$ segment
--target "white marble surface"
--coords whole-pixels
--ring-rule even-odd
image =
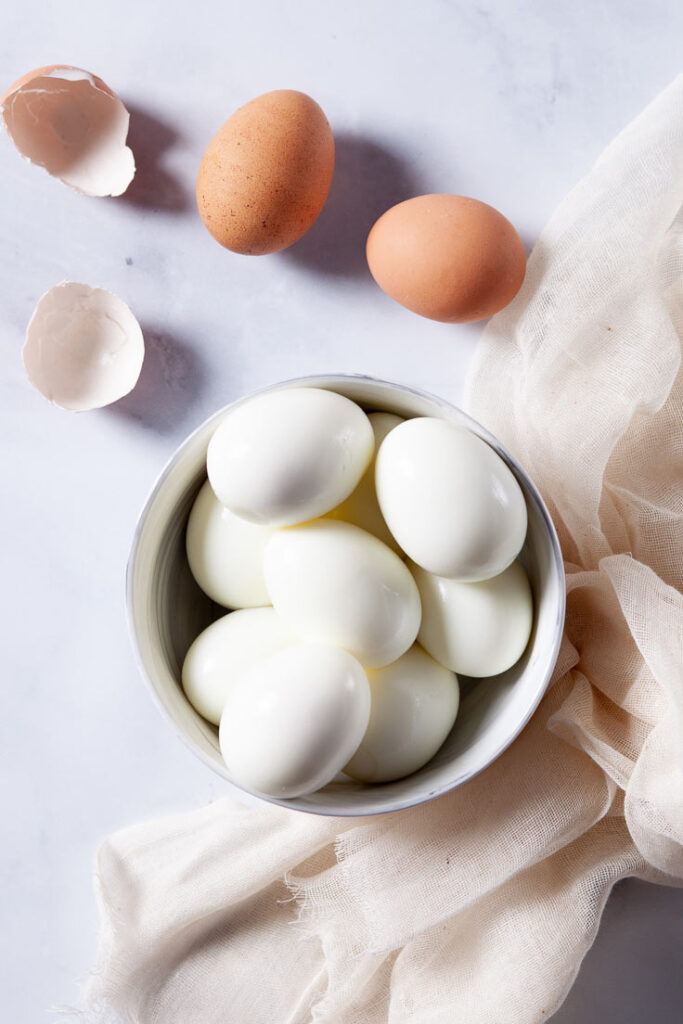
[[[93,853],[102,836],[127,823],[209,801],[225,788],[171,734],[142,687],[133,663],[124,621],[122,576],[135,517],[155,474],[183,436],[218,405],[268,381],[318,371],[363,371],[424,386],[458,401],[468,360],[481,328],[446,327],[415,318],[386,299],[367,276],[362,239],[374,216],[395,201],[426,190],[472,193],[504,210],[530,245],[551,211],[615,133],[679,71],[683,8],[676,0],[549,3],[545,0],[335,3],[318,0],[190,3],[125,0],[104,4],[26,0],[3,8],[0,57],[4,85],[30,68],[63,60],[93,70],[118,90],[133,112],[131,139],[141,168],[128,196],[118,200],[84,200],[20,160],[5,138],[0,139],[0,266],[3,625],[5,677],[2,729],[2,905],[0,1004],[7,1024],[35,1024],[54,1003],[69,1003],[92,959],[97,919],[91,888]],[[338,170],[328,206],[309,236],[286,255],[243,259],[221,250],[203,229],[193,207],[193,181],[203,148],[218,125],[241,102],[274,87],[301,88],[322,102],[338,139]],[[129,399],[106,411],[73,417],[49,406],[24,381],[19,354],[24,328],[39,294],[65,277],[111,288],[128,301],[146,329],[148,356],[140,386]],[[606,923],[557,1022],[675,1021],[683,993],[672,947],[683,912],[681,894],[626,882],[608,908]]]

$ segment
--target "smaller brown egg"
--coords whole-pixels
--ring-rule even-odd
[[[432,194],[409,199],[389,209],[374,223],[367,240],[367,261],[375,281],[391,298],[412,311],[436,321],[452,323],[477,321],[491,316],[510,303],[523,284],[526,267],[526,257],[522,241],[512,224],[493,207],[472,198],[447,194]]]
[[[212,139],[202,159],[198,174],[196,192],[199,213],[207,229],[221,245],[237,253],[258,255],[276,252],[292,245],[309,229],[322,209],[330,187],[334,166],[334,140],[328,121],[319,105],[306,94],[291,90],[277,90],[255,98],[232,114]]]

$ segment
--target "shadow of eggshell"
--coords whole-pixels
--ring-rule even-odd
[[[0,98],[0,115],[10,138],[21,155],[78,192],[90,196],[116,196],[124,193],[136,173],[133,152],[126,144],[130,115],[119,98],[100,78],[84,70],[68,66],[55,65],[35,70],[21,77]]]
[[[41,297],[28,325],[22,359],[29,381],[51,402],[69,411],[85,411],[109,405],[129,393],[138,381],[144,357],[144,341],[140,325],[127,305],[115,295],[103,289],[72,282],[65,282],[51,289]]]

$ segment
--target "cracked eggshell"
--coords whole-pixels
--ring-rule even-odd
[[[73,282],[63,282],[48,291],[40,298],[28,325],[22,356],[28,379],[49,401],[69,411],[86,411],[111,404],[130,392],[138,380],[144,357],[144,341],[140,325],[129,308],[120,298],[104,289]]]
[[[12,141],[20,154],[78,192],[90,196],[116,196],[124,193],[136,173],[133,153],[126,145],[130,116],[124,104],[100,78],[84,70],[64,65],[53,65],[34,70],[19,78],[0,98],[0,117]]]

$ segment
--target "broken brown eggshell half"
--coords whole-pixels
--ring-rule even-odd
[[[144,339],[139,323],[127,305],[119,297],[104,289],[73,282],[64,282],[49,290],[40,298],[28,325],[22,356],[28,379],[48,400],[66,410],[85,411],[109,405],[129,393],[138,381],[144,357]]]
[[[123,103],[100,78],[84,70],[64,65],[55,65],[31,71],[19,79],[0,97],[0,117],[13,143],[21,155],[78,192],[90,196],[117,196],[125,192],[135,173],[134,155],[126,144],[130,115]]]

